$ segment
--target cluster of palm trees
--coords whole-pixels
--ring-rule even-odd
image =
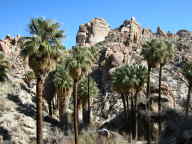
[[[131,65],[125,65],[118,68],[112,73],[112,78],[113,90],[114,90],[120,94],[121,94],[122,101],[124,106],[124,112],[126,116],[126,117],[128,121],[128,114],[131,109],[131,121],[133,127],[133,125],[134,121],[135,123],[135,127],[136,128],[132,127],[131,132],[131,137],[133,134],[133,130],[135,130],[134,132],[134,136],[135,136],[137,140],[137,106],[138,106],[137,102],[138,94],[143,88],[147,80],[147,69],[142,65],[133,64]],[[129,120],[128,123],[130,123]],[[129,101],[130,99],[130,103]]]
[[[45,79],[49,73],[53,74],[53,81],[57,96],[58,101],[59,117],[61,123],[67,120],[67,108],[70,95],[73,94],[74,112],[74,123],[75,143],[78,144],[79,124],[79,105],[82,104],[85,110],[84,113],[88,110],[88,115],[84,114],[88,117],[86,123],[89,124],[90,120],[90,96],[96,95],[98,91],[96,84],[92,79],[90,79],[89,73],[91,72],[91,68],[94,64],[97,51],[93,47],[89,48],[76,46],[69,50],[65,50],[62,44],[62,40],[64,37],[64,31],[60,30],[60,24],[51,20],[40,17],[31,20],[31,22],[29,25],[30,37],[23,37],[23,42],[21,54],[28,62],[30,67],[33,71],[37,80],[36,85],[37,112],[37,144],[43,144],[43,137],[42,128],[43,124],[42,109],[42,99]],[[89,109],[85,109],[87,105],[87,101]],[[82,86],[87,85],[86,89]],[[68,126],[65,123],[64,127]]]
[[[144,88],[145,83],[147,83],[147,92],[146,96],[147,102],[147,107],[149,111],[150,103],[150,79],[151,69],[159,67],[159,90],[158,107],[158,111],[160,115],[161,109],[161,82],[162,70],[163,66],[167,63],[173,58],[174,54],[174,45],[166,40],[158,39],[154,39],[150,41],[147,41],[143,46],[143,48],[141,54],[147,62],[147,64],[148,68],[140,64],[130,64],[122,66],[118,68],[113,72],[112,79],[113,89],[120,94],[123,102],[125,114],[127,111],[127,117],[128,115],[129,108],[131,108],[131,124],[136,126],[132,127],[131,136],[134,136],[137,141],[137,96],[140,91]],[[147,137],[150,144],[150,125],[148,125],[148,132]],[[161,122],[159,119],[159,133],[160,135],[161,127]],[[129,104],[129,100],[131,100],[130,105]]]

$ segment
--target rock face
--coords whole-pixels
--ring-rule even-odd
[[[18,50],[16,46],[17,46],[17,42],[19,41],[20,37],[21,36],[17,36],[14,38],[8,35],[7,35],[4,40],[0,40],[0,51],[3,51],[7,56],[11,56],[12,52],[12,51],[17,52],[18,52]]]
[[[77,45],[84,46],[90,46],[95,44],[101,41],[103,41],[108,34],[109,30],[110,32],[110,28],[109,26],[105,20],[100,18],[95,18],[89,22],[85,24],[80,25],[79,30],[77,33],[76,41]]]
[[[19,42],[21,38],[20,36],[16,36],[15,38],[8,35],[8,36],[5,37],[4,40],[0,40],[0,52],[1,50],[5,54],[9,61],[11,66],[11,73],[16,76],[21,76],[26,72],[24,71],[29,70],[29,67],[24,63],[23,58],[21,58],[20,54],[21,48]]]

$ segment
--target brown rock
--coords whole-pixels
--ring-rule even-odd
[[[110,30],[109,26],[105,20],[100,18],[94,18],[94,19],[87,23],[82,25],[80,25],[77,35],[76,40],[77,45],[86,46],[94,45],[95,44],[101,41],[105,40],[105,38],[108,34]]]

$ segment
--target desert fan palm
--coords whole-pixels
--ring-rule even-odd
[[[128,96],[131,98],[131,104],[132,116],[131,120],[133,124],[133,117],[134,117],[135,121],[135,128],[132,127],[132,132],[134,128],[136,131],[137,124],[137,95],[139,91],[143,88],[147,80],[147,69],[142,65],[132,64],[134,65],[125,65],[116,69],[112,74],[112,80],[113,90],[114,90],[123,95],[122,98],[124,105],[124,111],[128,111],[126,115],[128,115],[129,102],[128,101]],[[135,133],[135,137],[137,138],[136,132]],[[129,95],[126,97],[124,96],[127,95],[127,94]],[[132,114],[135,113],[135,116]],[[134,92],[134,96],[133,98],[133,94]],[[133,112],[134,109],[135,112]],[[134,98],[134,102],[133,100]]]
[[[66,68],[69,69],[69,72],[71,76],[72,77],[74,82],[73,89],[74,107],[74,120],[75,138],[75,144],[78,144],[78,125],[79,121],[78,116],[78,98],[77,93],[79,82],[83,76],[87,75],[91,67],[92,61],[92,56],[88,48],[82,47],[76,46],[78,47],[73,47],[72,51],[71,52],[71,56],[66,59]]]
[[[54,80],[53,80],[55,85],[58,99],[59,105],[59,114],[61,126],[63,127],[67,135],[68,127],[67,128],[68,123],[67,118],[68,118],[67,113],[67,108],[69,103],[69,99],[72,93],[73,81],[73,80],[70,75],[68,70],[62,65],[58,65],[54,76]]]
[[[23,42],[21,54],[23,56],[29,60],[29,65],[33,70],[36,76],[37,80],[36,90],[37,98],[37,144],[41,144],[43,143],[42,124],[42,102],[43,86],[44,80],[49,71],[53,70],[55,68],[57,60],[60,54],[60,49],[64,47],[61,46],[61,40],[64,36],[64,32],[61,30],[59,30],[60,26],[59,23],[46,19],[39,17],[40,18],[36,18],[32,19],[29,25],[29,31],[32,36],[30,37],[25,37],[23,38]]]

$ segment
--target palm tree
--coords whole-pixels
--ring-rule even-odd
[[[90,101],[90,97],[94,97],[98,95],[99,91],[99,90],[96,83],[92,78],[91,80],[88,76],[86,77],[85,77],[80,81],[78,89],[78,93],[80,101],[82,105],[83,110],[82,117],[83,115],[83,120],[85,127],[87,127],[89,122],[89,110],[88,101]],[[88,88],[88,92],[87,90]]]
[[[8,61],[4,54],[5,53],[0,52],[0,82],[4,82],[7,78],[7,76],[10,66]]]
[[[138,135],[138,129],[137,116],[138,112],[137,105],[138,93],[143,89],[144,85],[147,81],[147,71],[146,67],[145,67],[142,65],[132,65],[132,73],[131,71],[133,78],[132,76],[132,80],[134,87],[133,87],[135,91],[134,99],[136,100],[134,102],[135,106],[134,104],[135,124],[135,141],[137,141]]]
[[[160,61],[159,76],[159,92],[158,105],[158,109],[159,117],[160,119],[161,105],[161,86],[162,72],[163,66],[167,63],[173,58],[174,54],[174,45],[171,43],[167,41],[163,40],[164,41],[160,41],[158,47],[161,51],[160,50],[161,57]],[[160,138],[161,128],[161,122],[159,119],[159,136]]]
[[[190,61],[185,61],[183,65],[182,72],[182,73],[187,81],[188,83],[188,91],[187,100],[185,114],[185,118],[188,118],[189,109],[191,98],[192,83],[192,62]]]
[[[125,95],[127,94],[129,86],[128,87],[129,80],[127,76],[127,65],[125,66],[123,66],[116,69],[112,74],[112,86],[113,90],[120,94],[121,94],[121,98],[123,103],[124,108],[124,112],[127,113],[128,107],[128,103],[126,103],[126,97]],[[125,77],[127,78],[126,80]]]
[[[87,119],[87,125],[86,123],[87,127],[88,127],[91,121],[91,112],[90,97],[90,91],[89,93],[90,87],[90,73],[87,74],[88,78],[87,86],[88,104]],[[90,57],[92,61],[91,68],[95,62],[96,63],[99,57],[99,47],[95,45],[96,46],[89,47],[88,50],[89,50],[91,54]]]
[[[73,85],[73,81],[71,77],[65,67],[65,65],[58,65],[54,76],[54,80],[53,80],[55,85],[58,99],[59,103],[59,116],[62,129],[63,127],[67,135],[68,127],[68,120],[67,108],[69,100],[70,97],[72,93],[72,89],[71,88]]]
[[[137,96],[139,92],[140,91],[141,91],[147,79],[147,70],[144,66],[140,65],[132,64],[134,65],[125,65],[116,69],[112,74],[112,79],[113,89],[119,93],[122,94],[126,94],[130,95],[131,99],[131,121],[132,125],[134,123],[133,119],[135,119],[135,127],[132,127],[132,130],[131,134],[132,136],[134,130],[135,132],[135,138],[137,141]],[[124,107],[124,111],[126,108],[127,114],[128,117],[128,107],[129,109],[128,100],[128,96],[125,98],[123,98]],[[134,96],[133,94],[134,92]],[[126,98],[126,102],[125,100]],[[135,116],[134,114],[135,112]]]
[[[156,67],[160,67],[159,66],[161,62],[162,57],[161,53],[162,49],[159,48],[160,42],[158,39],[153,39],[151,40],[146,42],[143,46],[143,48],[141,54],[147,62],[148,67],[147,90],[147,99],[149,102],[150,94],[150,77],[151,69]],[[151,143],[150,132],[150,125],[148,122],[147,126],[148,124],[147,135],[147,139],[149,144]],[[150,103],[148,103],[147,106],[148,107],[148,111],[149,111]],[[149,116],[148,117],[149,119]]]
[[[75,144],[78,144],[78,125],[79,121],[78,116],[78,98],[77,93],[79,82],[83,76],[87,74],[87,73],[90,69],[91,65],[92,64],[90,51],[86,48],[85,47],[81,47],[77,46],[78,47],[73,47],[72,52],[72,56],[67,59],[66,66],[69,70],[69,72],[72,78],[73,78],[74,86],[73,84],[73,89],[74,107],[74,122],[75,140]]]
[[[44,80],[46,76],[49,72],[50,71],[54,69],[56,65],[57,59],[59,57],[60,53],[59,51],[62,47],[60,43],[62,38],[64,37],[63,31],[59,30],[60,26],[59,23],[46,19],[39,17],[40,18],[36,18],[32,19],[29,25],[29,29],[30,33],[33,36],[23,38],[24,40],[23,48],[20,54],[29,59],[29,65],[33,70],[37,79],[36,89],[37,107],[37,144],[41,144],[43,143],[42,122],[43,122],[42,115],[42,104],[43,86]]]
[[[53,80],[54,80],[55,72],[56,71],[51,71],[53,72],[50,72],[45,80],[44,85],[43,96],[45,99],[48,105],[49,113],[49,117],[51,117],[52,119],[53,115],[53,108],[55,107],[54,102],[54,97],[55,99],[57,94],[55,84]]]

